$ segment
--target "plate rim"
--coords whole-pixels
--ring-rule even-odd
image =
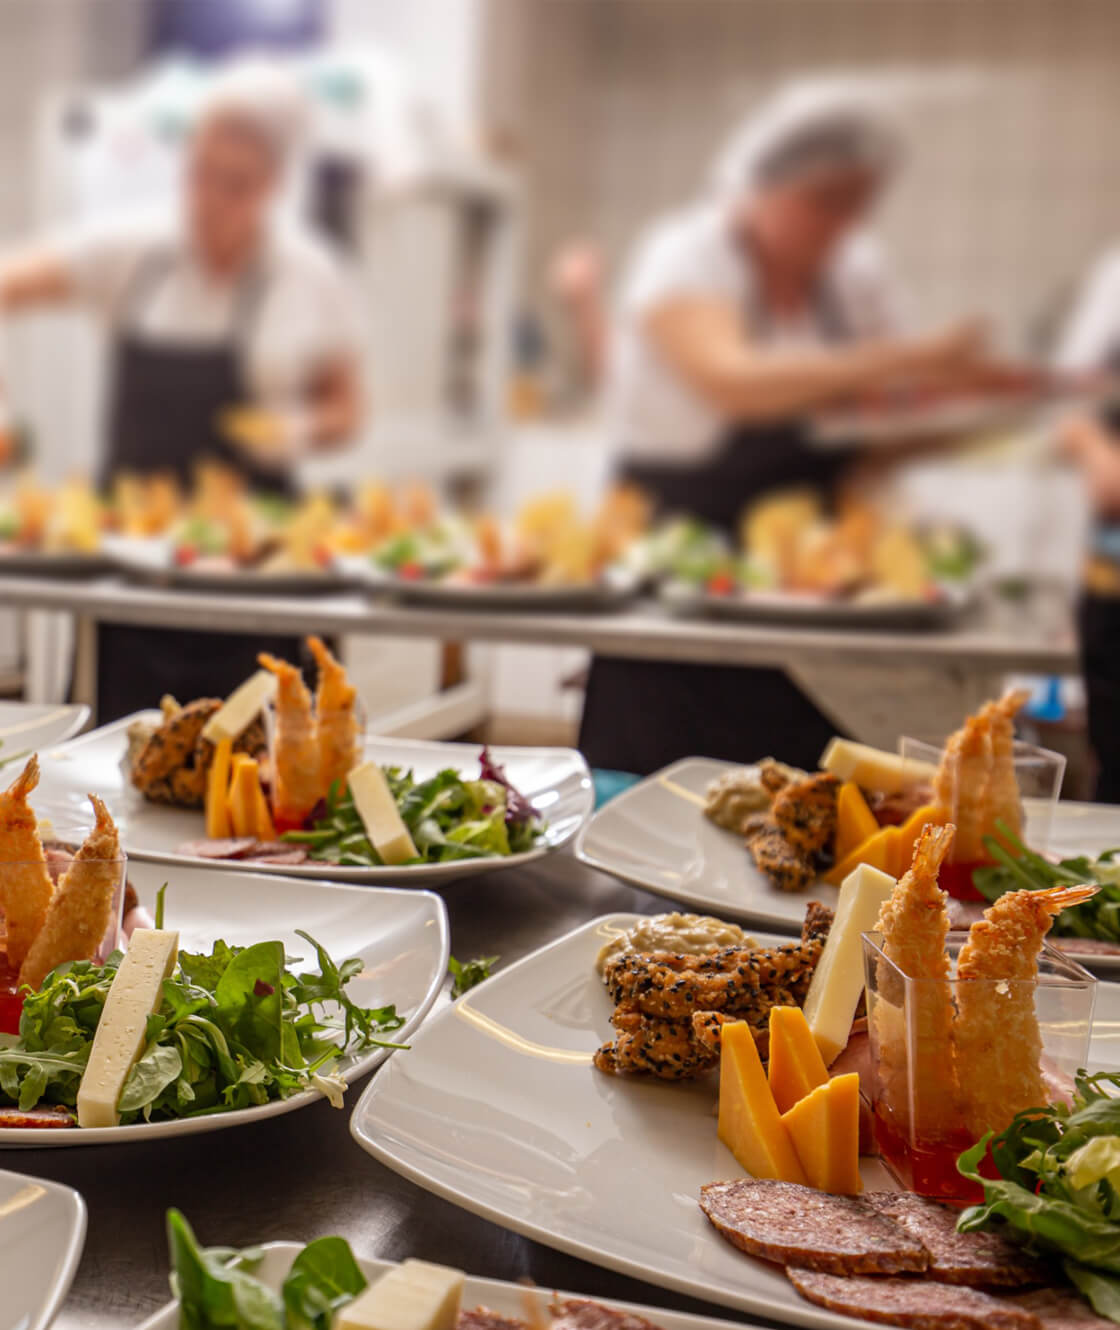
[[[67,1223],[66,1240],[60,1251],[56,1276],[46,1301],[28,1324],[27,1330],[47,1330],[59,1313],[69,1293],[83,1254],[88,1224],[88,1209],[82,1194],[67,1184],[9,1169],[0,1169],[0,1175],[41,1187],[57,1196],[65,1204]]]
[[[287,1098],[233,1111],[153,1123],[140,1122],[123,1126],[87,1129],[45,1130],[38,1128],[0,1128],[0,1151],[33,1148],[94,1148],[107,1145],[138,1143],[169,1137],[198,1135],[245,1126],[293,1112],[326,1096],[313,1086]],[[418,1031],[434,1005],[446,981],[450,952],[450,924],[445,902],[438,893],[421,888],[365,887],[350,883],[337,883],[325,879],[303,884],[334,891],[358,893],[368,900],[370,891],[398,897],[411,903],[427,897],[438,927],[437,965],[422,999],[395,1036],[403,1042],[411,1039]],[[346,1073],[348,1091],[383,1065],[397,1050],[377,1046],[358,1059],[357,1064]],[[253,887],[266,892],[274,886],[270,875],[243,871]]]
[[[295,865],[273,865],[253,862],[247,871],[263,875],[289,877],[304,880],[322,880],[325,873],[337,874],[332,880],[345,885],[383,886],[401,882],[403,875],[414,875],[417,883],[448,883],[459,877],[526,866],[566,847],[587,827],[595,811],[595,793],[590,768],[583,754],[576,748],[558,746],[492,745],[490,749],[500,755],[512,749],[530,756],[543,758],[561,755],[575,759],[581,795],[577,825],[552,842],[515,855],[504,856],[490,855],[482,858],[441,863],[400,866],[380,865],[367,868],[335,865],[313,861]],[[244,867],[252,861],[208,859],[202,856],[185,856],[173,851],[127,850],[130,857],[138,861],[174,867],[211,868],[226,872]],[[159,715],[157,708],[145,708],[81,733],[48,749],[52,758],[123,731],[136,720]],[[472,750],[483,745],[373,735],[367,733],[365,743],[381,743],[424,752],[452,749]]]

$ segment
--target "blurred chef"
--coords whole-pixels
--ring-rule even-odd
[[[1085,585],[1078,609],[1082,667],[1086,688],[1089,737],[1098,763],[1096,798],[1103,802],[1120,803],[1120,607],[1120,406],[1115,405],[1098,416],[1087,414],[1068,419],[1059,431],[1063,450],[1081,469],[1096,520]],[[1090,274],[1058,348],[1058,368],[1071,374],[1087,375],[1120,373],[1120,248],[1102,257]]]
[[[897,294],[865,225],[902,155],[899,129],[881,105],[859,91],[818,87],[787,91],[741,129],[719,160],[714,191],[700,203],[658,222],[640,242],[624,280],[609,368],[614,437],[620,449],[620,477],[645,489],[664,510],[692,513],[731,532],[746,504],[768,492],[798,485],[831,492],[852,457],[850,452],[816,451],[807,443],[805,417],[816,409],[901,387],[952,384],[977,369],[983,353],[983,329],[970,322],[915,339],[897,334]],[[580,743],[592,764],[643,773],[692,751],[735,761],[772,753],[801,765],[814,764],[835,727],[781,670],[624,662],[595,658],[589,679]]]
[[[356,312],[344,278],[327,250],[307,231],[273,216],[288,168],[300,144],[307,108],[302,93],[278,69],[246,63],[219,77],[188,144],[179,214],[102,224],[0,261],[0,312],[7,314],[65,302],[87,308],[105,321],[110,339],[108,410],[100,471],[103,482],[122,470],[144,473],[171,471],[186,482],[201,459],[221,460],[257,490],[289,493],[292,464],[310,450],[344,441],[355,432],[362,414]],[[139,651],[152,676],[143,696],[153,701],[161,688],[192,698],[202,680],[213,693],[228,689],[252,669],[263,639],[142,629],[104,628],[99,645],[99,713],[102,721],[136,706],[135,681],[121,678],[129,657]]]

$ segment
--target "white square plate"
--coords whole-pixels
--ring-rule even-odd
[[[78,733],[89,717],[90,707],[78,704],[39,704],[9,701],[0,701],[0,767],[22,754],[45,749],[62,743]]]
[[[531,1324],[548,1325],[547,1308],[554,1295],[547,1290],[535,1290],[522,1283],[468,1277],[465,1282],[462,1305],[465,1310],[484,1306],[505,1316]],[[649,1319],[661,1330],[729,1330],[728,1323],[694,1315],[673,1312],[627,1303],[607,1302],[604,1304],[620,1311]],[[277,1242],[262,1246],[264,1258],[254,1275],[278,1291],[302,1243]],[[137,1330],[178,1330],[178,1303],[169,1303],[166,1307],[144,1322]],[[393,1262],[358,1258],[359,1267],[371,1283],[393,1268]],[[558,1298],[582,1298],[581,1294],[559,1293]],[[530,1315],[534,1306],[540,1309],[537,1316]]]
[[[0,1287],[3,1291],[3,1309],[0,1313],[0,1330],[45,1330],[54,1320],[69,1289],[80,1260],[86,1229],[86,1208],[78,1192],[58,1183],[0,1170]]]
[[[407,1044],[437,996],[447,972],[449,941],[446,911],[441,898],[427,892],[351,887],[248,873],[182,868],[170,875],[156,865],[130,863],[129,876],[143,906],[153,913],[157,891],[166,880],[165,926],[177,930],[184,950],[208,950],[219,937],[233,945],[247,945],[264,940],[281,940],[288,956],[303,958],[307,971],[315,968],[314,953],[295,930],[304,930],[321,943],[336,961],[359,955],[366,966],[347,988],[353,998],[367,1007],[394,1003],[407,1023],[389,1038]],[[293,1111],[320,1097],[319,1091],[309,1090],[295,1096],[248,1109],[163,1122],[94,1129],[0,1128],[0,1147],[34,1148],[113,1144],[219,1130]],[[391,1050],[375,1048],[344,1059],[338,1068],[351,1084],[385,1060]]]
[[[538,847],[524,854],[405,866],[353,867],[309,861],[299,865],[269,865],[207,859],[180,853],[178,847],[205,836],[202,811],[166,807],[148,802],[130,783],[121,766],[127,747],[126,730],[133,720],[156,717],[156,713],[140,712],[93,731],[53,751],[41,754],[42,776],[33,801],[36,811],[64,825],[80,825],[88,819],[87,791],[95,791],[105,799],[121,831],[122,843],[129,857],[171,865],[204,865],[221,871],[238,870],[378,885],[439,883],[533,861],[566,843],[579,831],[591,814],[594,798],[590,773],[582,756],[575,750],[560,748],[492,747],[492,756],[540,812],[547,825]],[[381,764],[411,768],[423,779],[448,766],[473,774],[478,768],[480,745],[367,738],[365,756]]]
[[[797,893],[782,892],[757,870],[740,836],[717,827],[703,813],[705,791],[713,780],[736,767],[734,763],[690,756],[662,769],[620,794],[595,813],[577,841],[576,854],[585,864],[696,910],[755,925],[798,932],[810,899],[834,907],[838,890],[820,881]],[[1120,845],[1120,807],[1061,801],[1055,806],[1044,848],[1063,856],[1096,853]],[[1093,966],[1106,966],[1120,959],[1088,954],[1077,958]]]
[[[591,1067],[591,1054],[610,1034],[611,1003],[594,967],[599,947],[637,916],[615,915],[595,920],[495,976],[428,1021],[408,1057],[394,1058],[364,1092],[352,1119],[352,1133],[368,1153],[418,1184],[485,1218],[572,1255],[676,1291],[798,1325],[851,1327],[852,1321],[802,1301],[779,1267],[745,1256],[717,1234],[698,1207],[700,1188],[707,1182],[741,1176],[742,1171],[716,1135],[714,1082],[667,1083],[602,1075]],[[1093,1063],[1115,1065],[1116,1036],[1120,1029],[1120,985],[1099,985]],[[865,1160],[865,1186],[892,1187],[881,1164]]]

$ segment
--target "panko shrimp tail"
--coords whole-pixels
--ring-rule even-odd
[[[35,938],[43,926],[54,890],[37,828],[37,818],[28,801],[39,780],[38,756],[33,755],[17,778],[0,796],[0,901],[3,905],[7,931],[7,953],[9,964],[17,969],[22,965]]]
[[[1041,1068],[1042,1042],[1035,1002],[1039,958],[1044,940],[1058,912],[1090,899],[1100,889],[1093,884],[1006,893],[984,912],[984,918],[973,924],[958,959],[957,1012],[953,1035],[966,1124],[977,1137],[989,1129],[1002,1130],[1016,1113],[1047,1101]]]
[[[273,813],[279,829],[301,826],[321,796],[318,735],[309,692],[297,667],[267,653],[259,655],[259,663],[277,677],[278,683],[275,706],[275,737],[273,757]]]
[[[951,1042],[953,1011],[946,940],[949,927],[947,897],[938,885],[938,873],[953,843],[954,827],[926,824],[918,838],[912,865],[881,908],[877,924],[885,957],[909,980],[904,997],[901,984],[881,983],[875,1007],[875,1034],[879,1049],[882,1096],[900,1128],[912,1125],[915,1132],[930,1138],[951,1131],[958,1117],[956,1085]]]
[[[325,796],[336,782],[343,782],[361,760],[362,744],[356,705],[357,693],[344,667],[333,655],[319,637],[308,637],[308,645],[316,661],[319,673],[316,696],[316,719],[320,766],[320,795]]]

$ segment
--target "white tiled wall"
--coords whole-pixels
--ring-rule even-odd
[[[914,159],[886,208],[883,228],[896,264],[922,318],[946,317],[977,306],[991,312],[1015,343],[1028,342],[1062,303],[1088,260],[1120,233],[1120,7],[1114,0],[495,0],[490,53],[496,68],[491,119],[518,126],[531,204],[528,278],[536,282],[555,243],[576,233],[599,237],[615,265],[644,219],[695,194],[721,136],[749,109],[787,76],[863,71],[925,91],[912,116],[916,132]]]

